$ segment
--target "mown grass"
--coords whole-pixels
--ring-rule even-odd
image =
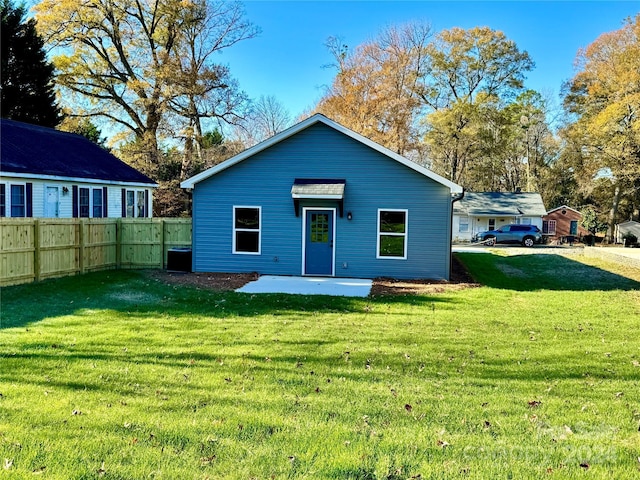
[[[561,257],[505,257],[488,254],[460,255],[482,287],[436,295],[355,299],[315,296],[258,295],[223,293],[164,285],[139,272],[115,271],[3,289],[0,340],[0,472],[4,478],[115,479],[168,478],[332,478],[337,479],[454,478],[637,478],[640,472],[640,356],[638,271],[593,260],[588,264]]]

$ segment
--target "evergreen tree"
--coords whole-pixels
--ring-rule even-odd
[[[61,120],[60,111],[56,103],[53,80],[54,68],[46,59],[43,40],[36,32],[35,21],[32,19],[25,21],[26,9],[24,5],[15,6],[11,0],[2,0],[1,49],[1,117],[54,128]]]

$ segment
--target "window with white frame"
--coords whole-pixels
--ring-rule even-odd
[[[6,209],[7,205],[6,198],[6,185],[4,184],[0,184],[0,217],[5,217],[6,215]]]
[[[92,190],[92,217],[99,218],[103,217],[103,191],[100,187]]]
[[[547,221],[543,221],[543,228],[542,230],[543,234],[554,235],[556,234],[556,220],[551,220]]]
[[[459,224],[459,232],[468,232],[469,230],[469,218],[467,217],[460,217]]]
[[[233,243],[232,250],[234,254],[260,254],[261,250],[261,207],[255,206],[233,206]]]
[[[81,218],[99,218],[103,217],[103,192],[102,188],[79,187],[78,190],[78,216]]]
[[[136,217],[142,218],[141,217],[146,217],[145,210],[145,191],[143,190],[138,190],[136,193]]]
[[[407,259],[407,241],[408,211],[405,209],[378,209],[377,242],[377,258],[402,259]]]
[[[79,209],[79,218],[90,218],[90,189],[88,188],[82,187],[78,189],[79,195],[79,199],[78,203]]]
[[[135,217],[135,191],[131,190],[127,190],[126,193],[126,217],[132,218]]]
[[[139,218],[148,217],[149,215],[147,204],[147,194],[145,190],[123,190],[123,197],[124,205],[123,214],[129,218]]]
[[[32,217],[33,213],[33,205],[32,201],[33,193],[33,184],[29,182],[24,183],[4,183],[0,184],[0,217]]]

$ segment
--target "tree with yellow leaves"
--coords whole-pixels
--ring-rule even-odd
[[[576,178],[587,194],[595,186],[605,183],[609,186],[608,229],[607,236],[611,240],[615,224],[618,220],[618,210],[621,202],[632,197],[638,198],[640,187],[640,14],[633,19],[628,19],[621,29],[603,34],[587,47],[579,52],[577,58],[580,70],[571,81],[565,100],[565,107],[573,120],[563,132],[567,143],[567,149],[572,152],[576,166]]]
[[[243,20],[243,11],[240,3],[208,0],[43,0],[35,7],[38,30],[53,49],[53,61],[57,71],[57,82],[63,91],[63,97],[74,97],[75,114],[106,119],[133,134],[137,152],[136,166],[155,179],[161,156],[158,150],[158,142],[163,130],[168,129],[180,136],[180,131],[188,131],[187,136],[201,135],[199,127],[200,118],[218,114],[214,107],[213,93],[224,92],[221,103],[228,106],[225,97],[234,86],[225,68],[215,68],[210,54],[256,33],[252,25]]]

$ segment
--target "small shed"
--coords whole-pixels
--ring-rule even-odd
[[[192,191],[193,199],[193,270],[197,272],[256,272],[262,274],[327,276],[369,278],[379,277],[448,279],[450,274],[451,246],[451,223],[453,203],[462,196],[462,187],[352,131],[320,114],[316,114],[283,132],[183,182],[181,186]]]
[[[627,235],[634,235],[640,241],[640,222],[630,220],[616,225],[615,230],[615,239],[616,243],[624,243],[624,237]]]
[[[561,243],[565,241],[570,241],[573,239],[579,239],[590,233],[581,225],[582,215],[579,211],[566,205],[562,205],[551,210],[543,218],[542,232],[547,237],[549,242]]]
[[[99,146],[79,135],[2,118],[0,125],[1,146],[0,155],[0,217],[35,217],[43,218],[152,217],[153,193],[158,184]]]

